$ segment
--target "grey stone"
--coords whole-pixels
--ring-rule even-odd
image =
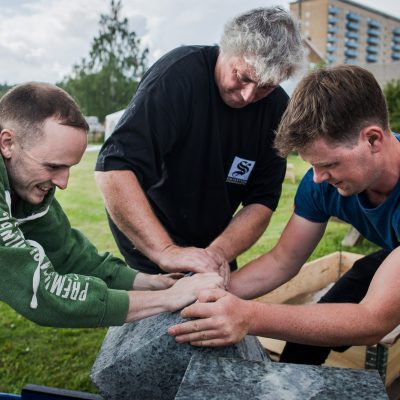
[[[91,378],[104,398],[111,399],[169,400],[175,397],[191,357],[195,354],[211,355],[259,361],[270,361],[265,351],[255,337],[248,336],[237,345],[220,348],[199,348],[184,344],[177,344],[174,338],[167,335],[167,328],[183,321],[178,313],[165,313],[118,327],[113,327],[108,330],[101,349],[92,369]]]
[[[253,362],[245,360],[233,359],[196,354],[192,357],[175,400],[241,400],[246,399],[259,400],[263,399],[284,400],[326,400],[341,399],[388,400],[381,378],[377,371],[372,371],[338,368],[332,368],[292,364],[264,362]]]

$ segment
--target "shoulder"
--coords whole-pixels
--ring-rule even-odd
[[[172,50],[160,58],[145,74],[142,81],[142,85],[150,81],[156,76],[161,78],[166,76],[177,75],[178,73],[181,78],[187,76],[192,76],[197,73],[204,74],[205,70],[213,71],[215,66],[216,61],[218,54],[218,47],[214,46],[182,46]]]

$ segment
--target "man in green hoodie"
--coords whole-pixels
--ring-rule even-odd
[[[87,123],[73,99],[62,89],[49,84],[31,82],[14,87],[0,99],[0,300],[5,302],[25,317],[41,325],[65,327],[90,327],[118,325],[165,311],[175,311],[194,301],[200,289],[222,286],[222,279],[215,273],[200,274],[179,279],[182,275],[176,274],[153,276],[138,272],[128,267],[120,260],[108,253],[100,254],[84,235],[71,227],[67,217],[54,196],[55,188],[66,189],[70,168],[81,160],[87,144]]]

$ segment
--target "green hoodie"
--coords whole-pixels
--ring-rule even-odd
[[[128,310],[129,302],[127,290],[131,290],[136,273],[122,261],[107,253],[99,254],[97,250],[83,234],[71,227],[67,217],[54,196],[55,189],[51,190],[40,205],[33,205],[21,200],[11,210],[11,193],[4,161],[0,156],[0,300],[5,302],[25,317],[41,325],[64,327],[90,327],[120,325],[124,323]]]

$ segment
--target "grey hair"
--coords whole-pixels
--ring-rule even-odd
[[[304,68],[304,51],[298,22],[282,7],[275,7],[254,9],[235,17],[226,24],[220,42],[221,55],[236,56],[244,57],[245,62],[253,67],[260,84],[279,84]]]

